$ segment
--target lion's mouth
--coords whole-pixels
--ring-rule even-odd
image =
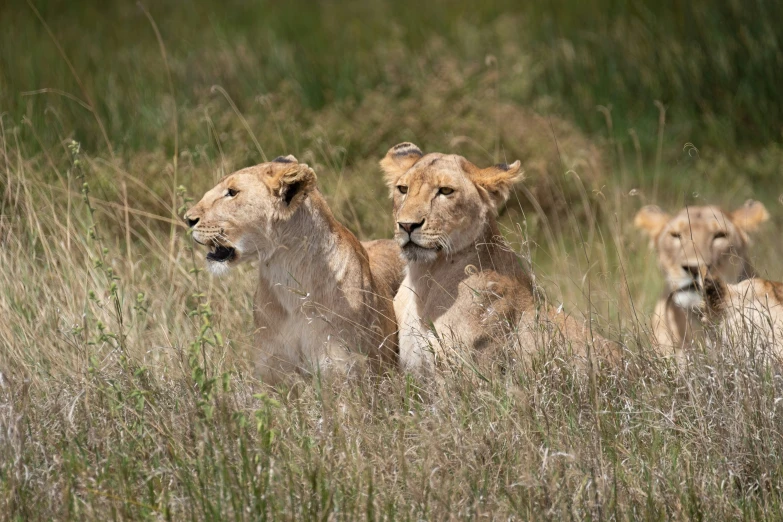
[[[210,250],[206,257],[207,260],[217,262],[225,262],[233,260],[236,256],[236,250],[232,247],[228,247],[221,245],[213,245]]]
[[[438,251],[442,249],[442,245],[438,243],[431,245],[423,245],[415,240],[409,236],[405,239],[408,240],[400,247],[403,249],[409,248],[414,249],[433,250]]]
[[[436,247],[425,247],[410,239],[407,243],[401,246],[403,256],[410,262],[420,262],[431,263],[436,259],[440,248]]]

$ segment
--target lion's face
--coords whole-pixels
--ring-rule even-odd
[[[697,285],[700,275],[707,274],[729,283],[735,283],[747,275],[748,232],[756,229],[758,225],[770,217],[761,202],[748,201],[743,207],[729,214],[714,206],[687,207],[672,217],[652,205],[645,207],[638,212],[635,219],[636,226],[647,231],[658,254],[659,264],[666,278],[668,289],[677,305],[686,308],[697,306],[702,300]]]
[[[184,218],[193,231],[193,237],[196,242],[211,248],[206,257],[208,269],[216,274],[224,273],[227,269],[247,260],[263,258],[275,248],[276,229],[282,221],[289,219],[315,184],[316,174],[305,164],[301,164],[292,156],[278,158],[271,162],[243,169],[225,177],[185,214]]]
[[[432,262],[441,254],[448,255],[461,251],[476,241],[483,232],[489,217],[494,215],[498,206],[506,201],[512,185],[519,179],[519,162],[509,165],[498,165],[485,169],[480,169],[461,156],[436,153],[424,155],[416,146],[409,143],[402,143],[391,149],[381,163],[394,200],[395,236],[405,257],[412,262]]]

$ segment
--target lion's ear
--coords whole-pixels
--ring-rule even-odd
[[[758,201],[752,200],[747,200],[744,205],[731,213],[731,219],[735,226],[747,232],[752,232],[756,230],[760,224],[768,220],[770,216],[764,205]]]
[[[666,213],[661,209],[654,205],[647,205],[638,211],[634,219],[634,225],[638,228],[646,232],[653,241],[656,238],[671,219],[670,215]]]
[[[290,168],[278,171],[273,177],[271,185],[273,193],[280,198],[283,207],[291,210],[295,209],[302,200],[306,197],[307,193],[315,187],[317,179],[315,172],[307,164],[289,162],[292,164]]]
[[[422,151],[414,144],[407,142],[403,142],[391,148],[380,162],[380,166],[384,172],[387,185],[393,190],[398,179],[418,161],[423,155]]]
[[[474,166],[469,162],[465,161],[463,167],[468,173],[473,182],[482,189],[489,195],[493,207],[497,209],[507,201],[514,185],[523,179],[524,174],[521,170],[521,162],[518,160],[511,164],[498,164],[488,168],[480,169]]]

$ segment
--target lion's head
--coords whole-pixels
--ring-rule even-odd
[[[508,199],[511,188],[521,177],[519,160],[511,165],[502,164],[482,169],[477,167],[462,156],[433,153],[424,155],[420,149],[411,143],[401,143],[390,149],[381,163],[394,202],[395,236],[405,257],[412,262],[432,262],[442,253],[448,255],[461,251],[478,240],[483,233],[488,222],[497,212],[498,207]]]
[[[734,283],[748,276],[751,269],[748,260],[748,234],[769,218],[768,212],[760,202],[749,200],[740,208],[729,214],[714,206],[687,207],[672,217],[655,206],[645,206],[635,215],[635,225],[646,232],[658,254],[659,264],[666,278],[668,291],[672,294],[675,304],[684,308],[693,308],[702,301],[697,285],[700,274],[707,273],[728,283]]]
[[[275,248],[276,240],[275,235],[278,224],[291,218],[316,183],[316,175],[312,169],[290,155],[238,171],[225,177],[185,214],[184,219],[193,230],[194,241],[211,248],[206,257],[208,268],[214,273],[219,274],[245,260],[263,258]]]

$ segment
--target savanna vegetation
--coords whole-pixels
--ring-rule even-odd
[[[756,234],[751,258],[763,277],[783,280],[779,243],[783,226],[783,40],[783,3],[758,0],[623,3],[610,0],[535,2],[382,2],[122,2],[12,1],[0,9],[0,519],[425,519],[486,517],[528,519],[780,519],[783,500],[783,385],[775,372],[732,351],[698,354],[683,368],[652,353],[648,316],[662,286],[647,240],[630,224],[637,208],[651,202],[672,210],[687,204],[717,203],[733,209],[750,197],[764,202],[773,219]],[[252,266],[217,280],[203,272],[203,251],[195,249],[180,216],[219,176],[289,152],[312,166],[337,217],[362,239],[392,236],[391,208],[377,163],[389,147],[407,139],[428,151],[456,152],[481,165],[521,159],[527,176],[501,214],[505,233],[553,304],[590,318],[598,331],[626,346],[623,367],[584,374],[547,350],[531,360],[515,358],[505,373],[475,376],[469,367],[448,376],[441,394],[425,394],[409,375],[342,380],[313,378],[273,390],[255,379],[246,357],[252,346]]]

